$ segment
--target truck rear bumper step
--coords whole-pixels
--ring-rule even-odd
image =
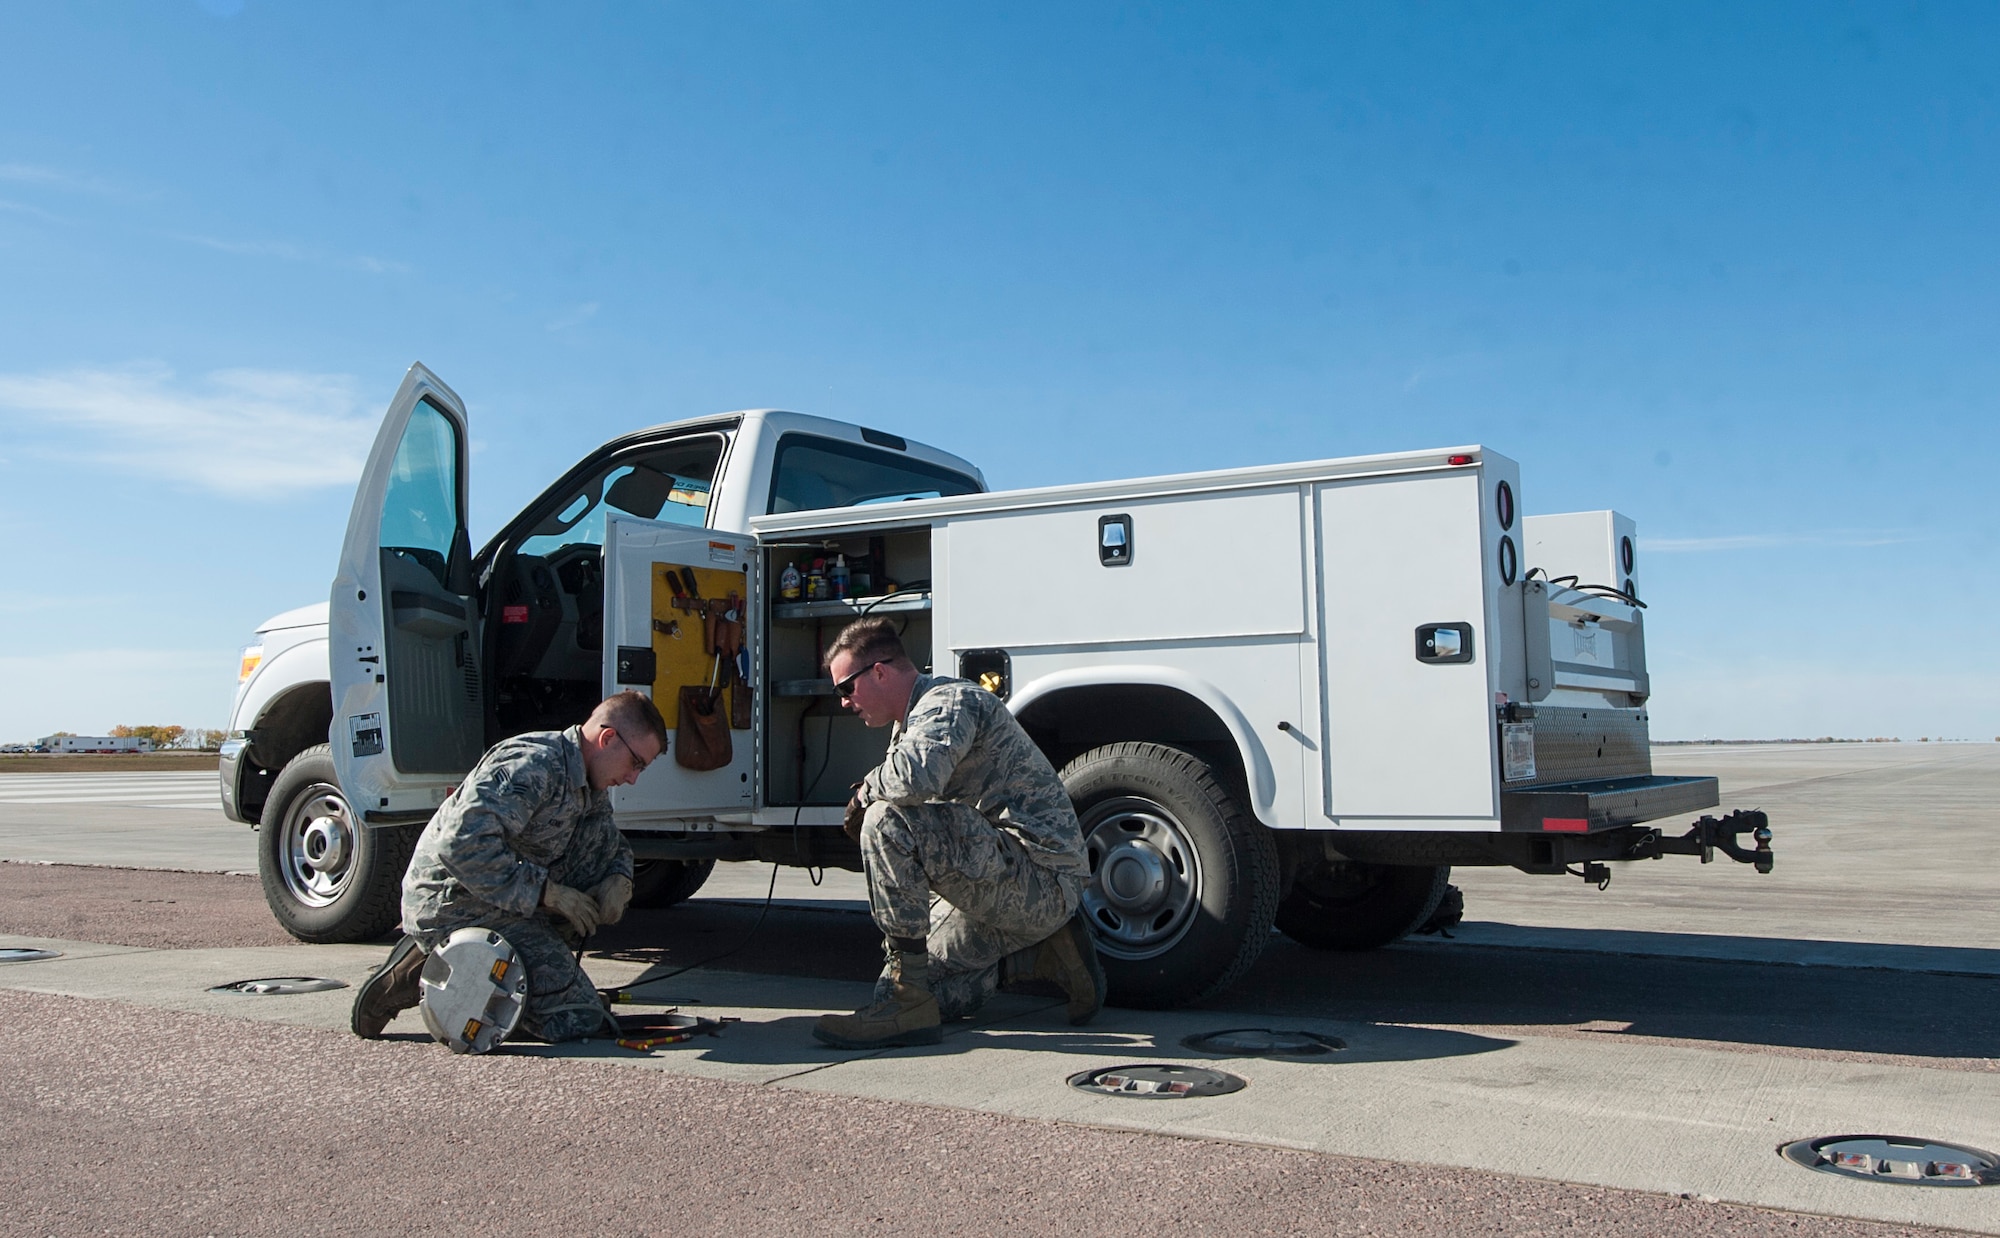
[[[1719,804],[1719,786],[1716,777],[1640,776],[1545,785],[1502,793],[1502,832],[1590,833],[1705,809]]]

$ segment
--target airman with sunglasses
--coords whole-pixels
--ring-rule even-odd
[[[893,727],[886,759],[855,787],[843,824],[863,849],[872,915],[885,936],[886,963],[872,1004],[851,1015],[824,1015],[813,1029],[817,1040],[842,1048],[937,1043],[944,1020],[971,1016],[1001,983],[1036,982],[1063,990],[1071,1023],[1086,1023],[1104,1003],[1104,979],[1088,928],[1076,914],[1089,873],[1078,818],[1051,764],[998,698],[967,681],[918,672],[891,623],[879,618],[859,620],[842,631],[827,652],[826,665],[840,699],[870,727]]]
[[[397,1013],[420,1004],[420,973],[428,951],[461,927],[491,928],[506,938],[526,965],[530,992],[521,1027],[549,1043],[589,1036],[607,1028],[607,1013],[572,952],[600,925],[618,922],[633,897],[633,856],[613,820],[608,788],[630,784],[667,749],[668,735],[660,713],[646,695],[626,690],[601,702],[583,724],[560,731],[526,733],[503,741],[489,750],[425,825],[402,883],[402,924],[405,934],[381,969],[358,989],[350,1023],[357,1036],[378,1038]]]

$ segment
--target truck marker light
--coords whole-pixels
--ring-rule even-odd
[[[1589,823],[1587,819],[1565,818],[1543,818],[1542,827],[1545,832],[1572,832],[1583,833],[1588,831]]]
[[[1451,466],[1463,466],[1472,464],[1476,458],[1469,454],[1456,454],[1448,457],[1446,462]]]
[[[246,681],[256,670],[261,662],[263,651],[261,645],[245,646],[241,652],[239,672],[239,683]]]

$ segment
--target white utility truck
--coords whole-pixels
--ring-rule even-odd
[[[1677,837],[1643,824],[1716,805],[1716,780],[1651,774],[1646,707],[1649,694],[1631,522],[1611,512],[1523,517],[1517,464],[1477,446],[994,493],[968,461],[876,430],[770,410],[680,422],[616,438],[566,473],[475,554],[466,533],[467,417],[460,399],[419,364],[391,404],[356,493],[329,604],[277,616],[247,652],[221,768],[224,810],[260,827],[260,865],[269,905],[291,934],[308,941],[368,940],[395,924],[399,880],[418,829],[488,745],[510,734],[575,724],[600,697],[629,686],[650,693],[677,734],[671,755],[612,796],[638,861],[641,905],[665,906],[693,894],[718,860],[859,868],[859,853],[838,827],[847,787],[880,760],[887,738],[840,707],[819,656],[838,628],[862,614],[893,618],[917,661],[999,694],[1061,772],[1083,822],[1093,876],[1084,900],[1118,1003],[1169,1006],[1221,991],[1253,964],[1273,928],[1321,949],[1367,949],[1395,941],[1435,915],[1452,865],[1496,865],[1607,881],[1606,862],[1721,852],[1769,872],[1769,828],[1761,812],[1703,818]]]

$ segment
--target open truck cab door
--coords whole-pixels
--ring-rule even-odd
[[[334,714],[329,737],[338,780],[363,821],[374,826],[424,820],[483,752],[484,711],[479,608],[466,523],[468,446],[467,417],[461,399],[422,364],[412,365],[387,411],[366,463],[351,512],[330,600],[329,657]]]
[[[633,689],[650,693],[672,736],[669,746],[634,785],[613,789],[613,806],[622,826],[728,820],[747,823],[758,802],[761,695],[755,687],[762,675],[759,568],[755,537],[614,515],[606,525],[605,655],[604,694]]]

